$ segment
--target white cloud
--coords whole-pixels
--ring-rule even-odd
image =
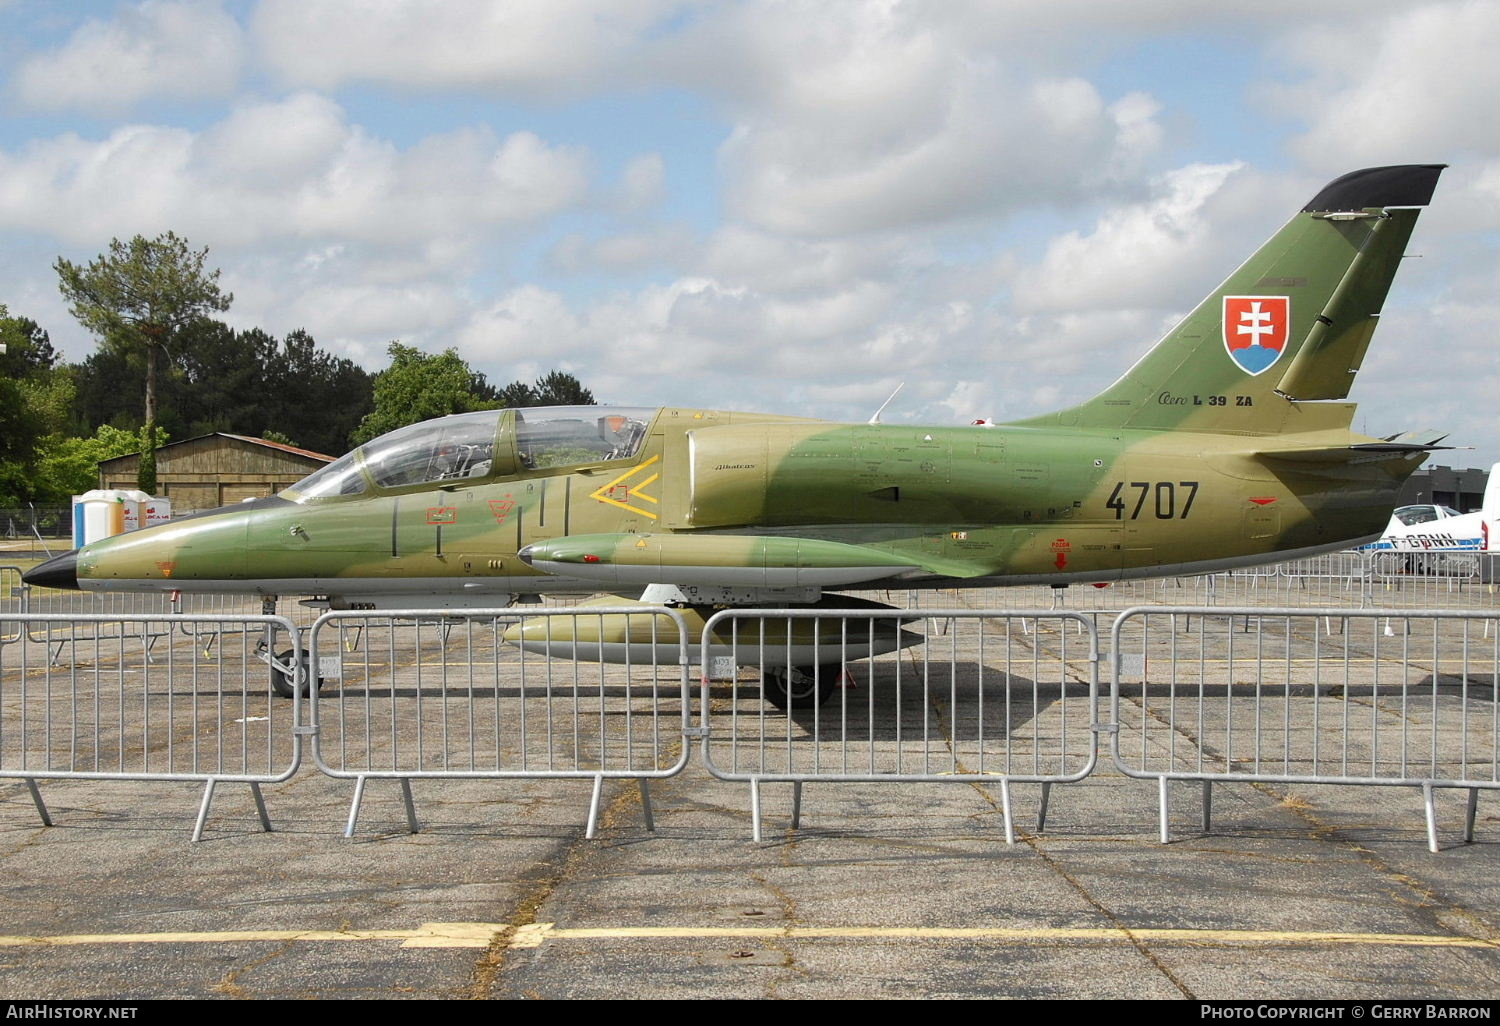
[[[214,245],[242,246],[275,239],[338,239],[432,249],[477,237],[484,229],[544,218],[583,200],[588,184],[587,153],[574,146],[553,146],[528,131],[497,138],[485,127],[428,136],[406,150],[351,123],[332,100],[301,93],[281,101],[246,103],[202,133],[164,126],[126,125],[97,142],[71,134],[33,142],[17,153],[0,152],[0,226],[43,231],[80,244],[97,244],[112,235],[153,234],[169,228]]]
[[[1039,265],[1018,274],[1012,298],[1019,311],[1089,310],[1108,307],[1141,309],[1157,305],[1176,292],[1176,279],[1202,265],[1205,252],[1219,248],[1214,224],[1205,214],[1205,207],[1242,163],[1214,165],[1190,165],[1170,173],[1159,183],[1159,194],[1147,202],[1114,208],[1104,213],[1089,236],[1072,231],[1053,239]]]
[[[473,314],[457,334],[459,351],[467,358],[479,365],[490,368],[505,364],[538,360],[548,364],[573,352],[579,344],[580,324],[560,295],[534,285],[526,285],[514,290]]]
[[[642,231],[591,239],[575,234],[563,237],[548,255],[548,265],[554,268],[571,273],[593,271],[629,271],[663,266],[677,268],[693,263],[697,257],[699,246],[694,234],[686,225],[670,223]]]
[[[779,298],[769,300],[765,306],[766,327],[770,336],[784,346],[789,343],[814,342],[861,333],[888,311],[894,298],[894,291],[889,285],[862,280],[841,290],[811,297]]]
[[[1383,18],[1343,27],[1339,45],[1329,46],[1331,26],[1321,25],[1294,33],[1288,43],[1289,59],[1308,68],[1309,76],[1304,83],[1269,91],[1282,108],[1308,120],[1308,130],[1294,142],[1297,153],[1308,165],[1332,171],[1351,166],[1452,160],[1465,153],[1500,154],[1500,63],[1494,59],[1500,48],[1500,9],[1490,0],[1452,0],[1445,2],[1410,5]]]
[[[665,162],[660,153],[649,153],[635,158],[625,167],[621,188],[621,202],[626,211],[637,211],[659,204],[666,195]]]
[[[243,59],[243,40],[240,25],[213,0],[178,2],[171,0],[146,0],[140,4],[123,6],[112,21],[87,20],[58,49],[26,58],[17,71],[12,85],[24,106],[36,110],[78,109],[98,114],[125,111],[145,98],[162,97],[189,99],[227,96],[237,84]]]
[[[938,402],[938,406],[948,411],[955,420],[973,420],[991,418],[991,414],[985,411],[992,402],[992,387],[988,382],[965,380],[956,382],[950,393]]]
[[[460,299],[446,282],[414,281],[402,286],[378,285],[361,283],[308,288],[301,291],[282,315],[295,323],[325,323],[337,326],[338,337],[403,339],[414,343],[433,336],[433,328],[451,324],[465,312]]]
[[[667,50],[674,73],[722,97],[736,127],[719,152],[729,209],[733,217],[768,232],[809,237],[830,237],[1003,213],[1037,202],[1075,200],[1114,182],[1158,147],[1154,101],[1139,93],[1114,103],[1081,76],[1037,71],[1024,57],[957,31],[942,7],[868,0],[832,5],[805,0],[769,1],[717,9]]]
[[[702,265],[706,273],[762,291],[798,293],[841,288],[854,281],[890,275],[900,263],[913,259],[912,240],[895,236],[861,240],[809,240],[794,239],[732,223],[716,231],[707,242]]]
[[[240,187],[256,189],[293,187],[317,174],[339,155],[351,132],[342,109],[332,100],[310,93],[300,93],[279,102],[249,102],[235,107],[226,118],[203,133],[197,145],[205,173],[217,181],[229,181]]]
[[[491,0],[419,0],[373,4],[362,0],[262,0],[253,17],[253,30],[263,59],[285,83],[328,90],[352,81],[376,81],[425,88],[447,87],[520,90],[531,92],[576,91],[581,85],[602,80],[618,69],[622,54],[658,23],[684,4],[679,0],[634,0],[626,5],[608,0],[549,0],[545,3],[496,3]]]
[[[995,372],[985,338],[991,327],[969,303],[951,302],[930,307],[910,302],[920,287],[917,279],[854,282],[844,289],[795,294],[769,293],[711,278],[684,277],[670,283],[578,302],[533,285],[518,287],[475,314],[458,334],[463,354],[494,379],[524,376],[537,367],[576,365],[601,399],[778,411],[827,417],[866,419],[903,379],[909,385],[885,417],[890,422],[925,418],[951,423],[955,412],[941,403],[953,390],[948,383],[967,374]],[[962,418],[997,412],[997,402],[978,412],[961,411]]]

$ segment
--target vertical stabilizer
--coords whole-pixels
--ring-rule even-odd
[[[1336,178],[1109,389],[1077,407],[1022,423],[1265,434],[1291,430],[1297,403],[1347,397],[1421,207],[1428,203],[1443,165],[1404,165],[1361,170]]]
[[[1500,520],[1500,463],[1496,463],[1490,469],[1481,507],[1482,514],[1488,522]]]

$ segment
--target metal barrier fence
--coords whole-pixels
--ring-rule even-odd
[[[29,616],[26,629],[28,640],[49,646],[49,661],[59,665],[63,650],[69,646],[124,637],[125,625],[132,617],[152,617],[153,630],[147,634],[133,628],[128,633],[130,638],[147,642],[147,652],[173,629],[171,618],[175,611],[169,593],[138,593],[88,592],[31,587],[23,584],[21,588],[22,611]]]
[[[52,661],[59,662],[64,647],[116,637],[120,617],[151,616],[163,626],[149,637],[148,651],[171,631],[171,624],[181,624],[180,630],[199,640],[210,639],[212,633],[202,626],[191,626],[179,617],[210,617],[229,623],[241,622],[243,618],[267,614],[260,596],[171,591],[133,592],[89,592],[32,587],[19,581],[19,568],[0,566],[0,588],[9,582],[5,570],[17,573],[15,584],[4,593],[16,596],[13,612],[70,617],[75,623],[94,622],[94,634],[79,628],[60,630],[39,626],[30,627],[29,640],[49,644]],[[304,631],[317,616],[318,611],[294,604],[281,614]],[[256,627],[243,624],[228,629],[242,633],[259,631]],[[0,643],[8,639],[0,635]]]
[[[1347,551],[1219,573],[1052,588],[1040,586],[943,590],[939,592],[886,593],[885,601],[916,606],[925,600],[975,608],[1015,608],[1090,613],[1097,619],[1139,606],[1237,606],[1255,603],[1282,606],[1405,610],[1433,609],[1500,610],[1500,553]]]
[[[312,625],[309,649],[321,685],[313,690],[310,717],[315,765],[327,775],[356,780],[345,836],[354,833],[367,780],[399,779],[411,831],[418,830],[410,782],[416,778],[568,778],[594,781],[586,835],[595,836],[604,779],[637,779],[647,826],[654,829],[647,780],[674,776],[686,765],[691,712],[688,687],[689,641],[681,614],[667,608],[634,606],[551,609],[535,607],[466,611],[461,618],[442,610],[380,615],[366,612],[328,612]]]
[[[18,566],[5,565],[0,567],[0,617],[10,617],[25,611],[25,594],[26,588],[21,579],[21,570]],[[6,620],[4,626],[0,628],[0,645],[8,644],[18,640],[24,630],[23,626],[16,620]]]
[[[1277,564],[1275,576],[1263,582],[1256,599],[1288,606],[1334,606],[1367,609],[1500,609],[1500,589],[1496,585],[1500,553],[1351,551],[1334,553]],[[1245,597],[1221,588],[1226,604],[1244,604]]]
[[[593,781],[587,833],[595,833],[605,779],[637,780],[648,828],[653,818],[647,781],[680,773],[697,738],[706,767],[719,779],[749,783],[754,836],[762,836],[761,783],[791,782],[793,826],[800,825],[803,785],[809,781],[996,784],[1007,840],[1014,840],[1011,784],[1039,783],[1043,828],[1052,784],[1081,780],[1097,768],[1099,732],[1110,732],[1112,763],[1127,775],[1157,780],[1161,837],[1169,837],[1167,790],[1174,779],[1200,782],[1207,830],[1213,784],[1232,781],[1421,787],[1430,848],[1437,849],[1435,791],[1468,790],[1465,840],[1473,837],[1478,791],[1500,789],[1500,611],[1157,605],[1124,610],[1108,634],[1113,672],[1109,709],[1099,709],[1097,611],[989,609],[725,610],[689,635],[686,611],[640,606],[515,607],[469,612],[327,613],[305,628],[292,618],[227,612],[258,599],[220,600],[221,615],[46,615],[14,612],[13,577],[0,577],[13,610],[0,610],[0,777],[25,780],[42,821],[51,822],[37,781],[69,778],[197,781],[205,787],[193,838],[201,837],[217,782],[250,782],[262,823],[269,826],[259,786],[296,774],[308,736],[319,771],[356,782],[345,833],[353,834],[368,780],[399,780],[410,829],[417,830],[413,778],[555,778]],[[695,727],[687,672],[701,663],[701,725]],[[319,684],[306,709],[272,695],[306,693],[309,680]]]
[[[1433,791],[1456,787],[1469,790],[1465,840],[1472,840],[1478,790],[1500,788],[1500,695],[1500,638],[1491,615],[1440,610],[1404,611],[1397,615],[1355,609],[1197,608],[1156,607],[1127,610],[1112,629],[1111,756],[1122,773],[1158,781],[1160,838],[1168,840],[1168,781],[1189,779],[1203,784],[1203,824],[1208,829],[1213,782],[1239,781],[1420,787],[1423,791],[1430,849],[1438,851]]]
[[[0,537],[11,539],[22,539],[41,538],[66,540],[70,538],[73,524],[72,510],[68,505],[19,508],[0,508]]]
[[[727,609],[712,616],[702,634],[705,670],[701,695],[705,731],[702,748],[707,769],[718,779],[750,783],[753,837],[761,837],[760,783],[777,781],[793,783],[792,827],[800,825],[802,785],[808,782],[994,783],[1000,787],[1006,841],[1015,843],[1009,785],[1030,782],[1043,785],[1039,829],[1044,825],[1050,785],[1087,777],[1096,763],[1098,637],[1089,618],[1077,613],[992,610],[782,610]],[[714,692],[715,679],[733,684],[728,694]]]
[[[259,785],[289,779],[301,765],[299,706],[275,700],[269,655],[284,646],[291,666],[301,651],[292,623],[280,617],[248,617],[233,621],[201,617],[9,615],[0,616],[0,624],[16,639],[0,649],[0,778],[24,779],[42,822],[52,825],[37,780],[86,779],[202,782],[205,787],[192,839],[200,840],[216,787],[221,782],[249,783],[263,828],[271,829]],[[58,666],[47,642],[72,631],[73,662]],[[185,633],[150,655],[154,643],[176,629]],[[233,638],[211,650],[206,638]]]
[[[1014,609],[1113,615],[1122,609],[1144,604],[1215,604],[1217,592],[1227,579],[1227,575],[1193,575],[1180,577],[1145,579],[1059,587],[1032,585],[980,588],[969,588],[877,593],[883,601],[919,609],[924,603],[976,609]]]

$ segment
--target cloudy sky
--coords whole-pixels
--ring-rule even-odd
[[[378,370],[393,338],[434,351],[452,347],[500,383],[565,367],[608,402],[689,404],[864,420],[904,381],[885,420],[948,423],[1023,417],[1081,399],[1104,387],[1333,176],[1359,167],[1416,161],[1451,164],[1416,234],[1357,387],[1358,427],[1375,435],[1435,425],[1475,451],[1439,455],[1438,462],[1487,466],[1500,455],[1500,5],[1491,0],[749,0],[151,0],[121,3],[0,2],[0,303],[43,324],[72,359],[93,346],[65,311],[51,266],[58,256],[87,261],[115,238],[173,230],[209,250],[235,300],[229,321],[281,333],[305,327],[325,346]]]

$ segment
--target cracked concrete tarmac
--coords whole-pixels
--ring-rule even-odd
[[[927,996],[931,997],[1492,998],[1500,991],[1500,926],[1493,812],[1476,843],[1428,854],[1419,807],[1408,792],[1298,789],[1222,784],[1214,831],[1161,846],[1150,833],[1150,784],[1101,776],[1057,791],[1047,834],[1021,830],[1016,846],[1003,844],[992,797],[973,786],[809,784],[802,829],[788,829],[787,787],[766,787],[766,842],[750,843],[746,787],[729,788],[695,769],[653,788],[657,832],[645,831],[634,786],[611,786],[597,840],[582,837],[588,783],[461,781],[415,788],[424,831],[408,835],[397,788],[371,789],[361,836],[338,837],[349,785],[313,777],[266,791],[277,831],[260,833],[249,797],[224,795],[204,844],[186,840],[197,797],[190,787],[81,782],[47,786],[56,827],[39,827],[23,789],[9,785],[0,804],[0,867],[9,882],[0,992],[10,998],[285,997],[557,998]],[[1017,788],[1018,815],[1034,812],[1037,789]]]

